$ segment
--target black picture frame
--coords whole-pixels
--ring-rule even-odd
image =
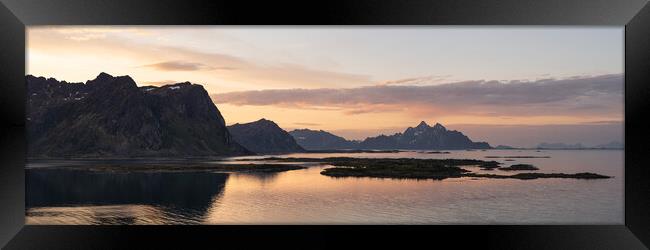
[[[404,248],[411,246],[435,247],[445,245],[457,247],[476,247],[502,249],[647,249],[650,244],[650,170],[644,159],[650,150],[646,145],[650,139],[645,119],[650,113],[647,109],[650,97],[650,5],[644,0],[595,0],[589,1],[567,0],[560,1],[506,0],[475,1],[463,0],[426,1],[372,1],[368,0],[287,2],[267,1],[248,1],[94,0],[0,0],[0,206],[0,245],[8,249],[132,248],[140,245],[149,248],[190,248],[197,247],[216,248],[230,242],[245,248],[256,244],[315,248],[349,246],[350,242],[362,246],[392,246]],[[474,226],[446,225],[414,226],[95,226],[44,226],[24,225],[25,107],[25,26],[34,25],[82,25],[299,25],[577,25],[600,25],[625,26],[625,225],[506,225]]]

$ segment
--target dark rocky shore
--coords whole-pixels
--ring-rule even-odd
[[[69,169],[95,171],[112,172],[128,171],[139,172],[143,171],[150,172],[188,172],[199,171],[222,172],[244,172],[267,173],[273,173],[307,168],[306,167],[294,164],[219,164],[205,163],[201,164],[197,163],[188,164],[176,163],[164,163],[162,164],[109,164],[87,165],[82,165],[62,166],[43,168],[46,169]]]

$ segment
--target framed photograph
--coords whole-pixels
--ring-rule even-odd
[[[650,244],[650,172],[646,165],[648,81],[650,62],[650,8],[646,1],[337,1],[294,3],[257,3],[222,1],[0,1],[0,66],[2,115],[0,244],[7,249],[191,248],[237,242],[240,246],[294,244],[298,246],[336,247],[348,241],[363,247],[385,246],[408,247],[445,244],[496,249],[646,249]]]

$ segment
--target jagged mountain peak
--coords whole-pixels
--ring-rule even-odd
[[[113,78],[113,76],[107,73],[103,72],[99,73],[97,77],[96,76],[95,80],[100,80]]]
[[[128,88],[137,88],[137,84],[131,77],[127,75],[121,76],[113,76],[109,74],[102,72],[95,79],[86,81],[86,85],[94,87],[99,87],[101,88],[108,87],[112,89],[123,87]]]
[[[474,142],[460,132],[447,130],[443,125],[437,123],[432,127],[422,121],[416,128],[409,127],[402,133],[397,133],[389,136],[383,135],[368,138],[361,143],[359,147],[366,149],[461,149],[490,148],[489,144],[482,142]]]
[[[416,128],[428,128],[430,127],[425,121],[421,121]]]

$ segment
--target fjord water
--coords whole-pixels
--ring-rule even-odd
[[[419,152],[379,153],[310,153],[283,155],[275,157],[311,157],[316,158],[340,156],[375,158],[454,158],[502,161],[504,166],[520,163],[533,164],[543,173],[566,173],[591,172],[615,177],[608,179],[583,180],[575,179],[537,179],[533,180],[466,178],[453,178],[442,180],[419,180],[364,178],[337,178],[320,175],[321,170],[330,166],[314,164],[305,169],[274,173],[152,172],[96,171],[51,169],[47,166],[83,165],[91,168],[95,163],[71,162],[29,163],[27,169],[26,224],[623,224],[624,188],[624,150],[503,150],[469,151],[459,150],[444,154],[430,154]],[[514,174],[499,170],[480,170],[476,167],[466,167],[470,171],[500,174]],[[486,158],[486,156],[547,156],[550,158]],[[237,157],[254,161],[265,156]]]

